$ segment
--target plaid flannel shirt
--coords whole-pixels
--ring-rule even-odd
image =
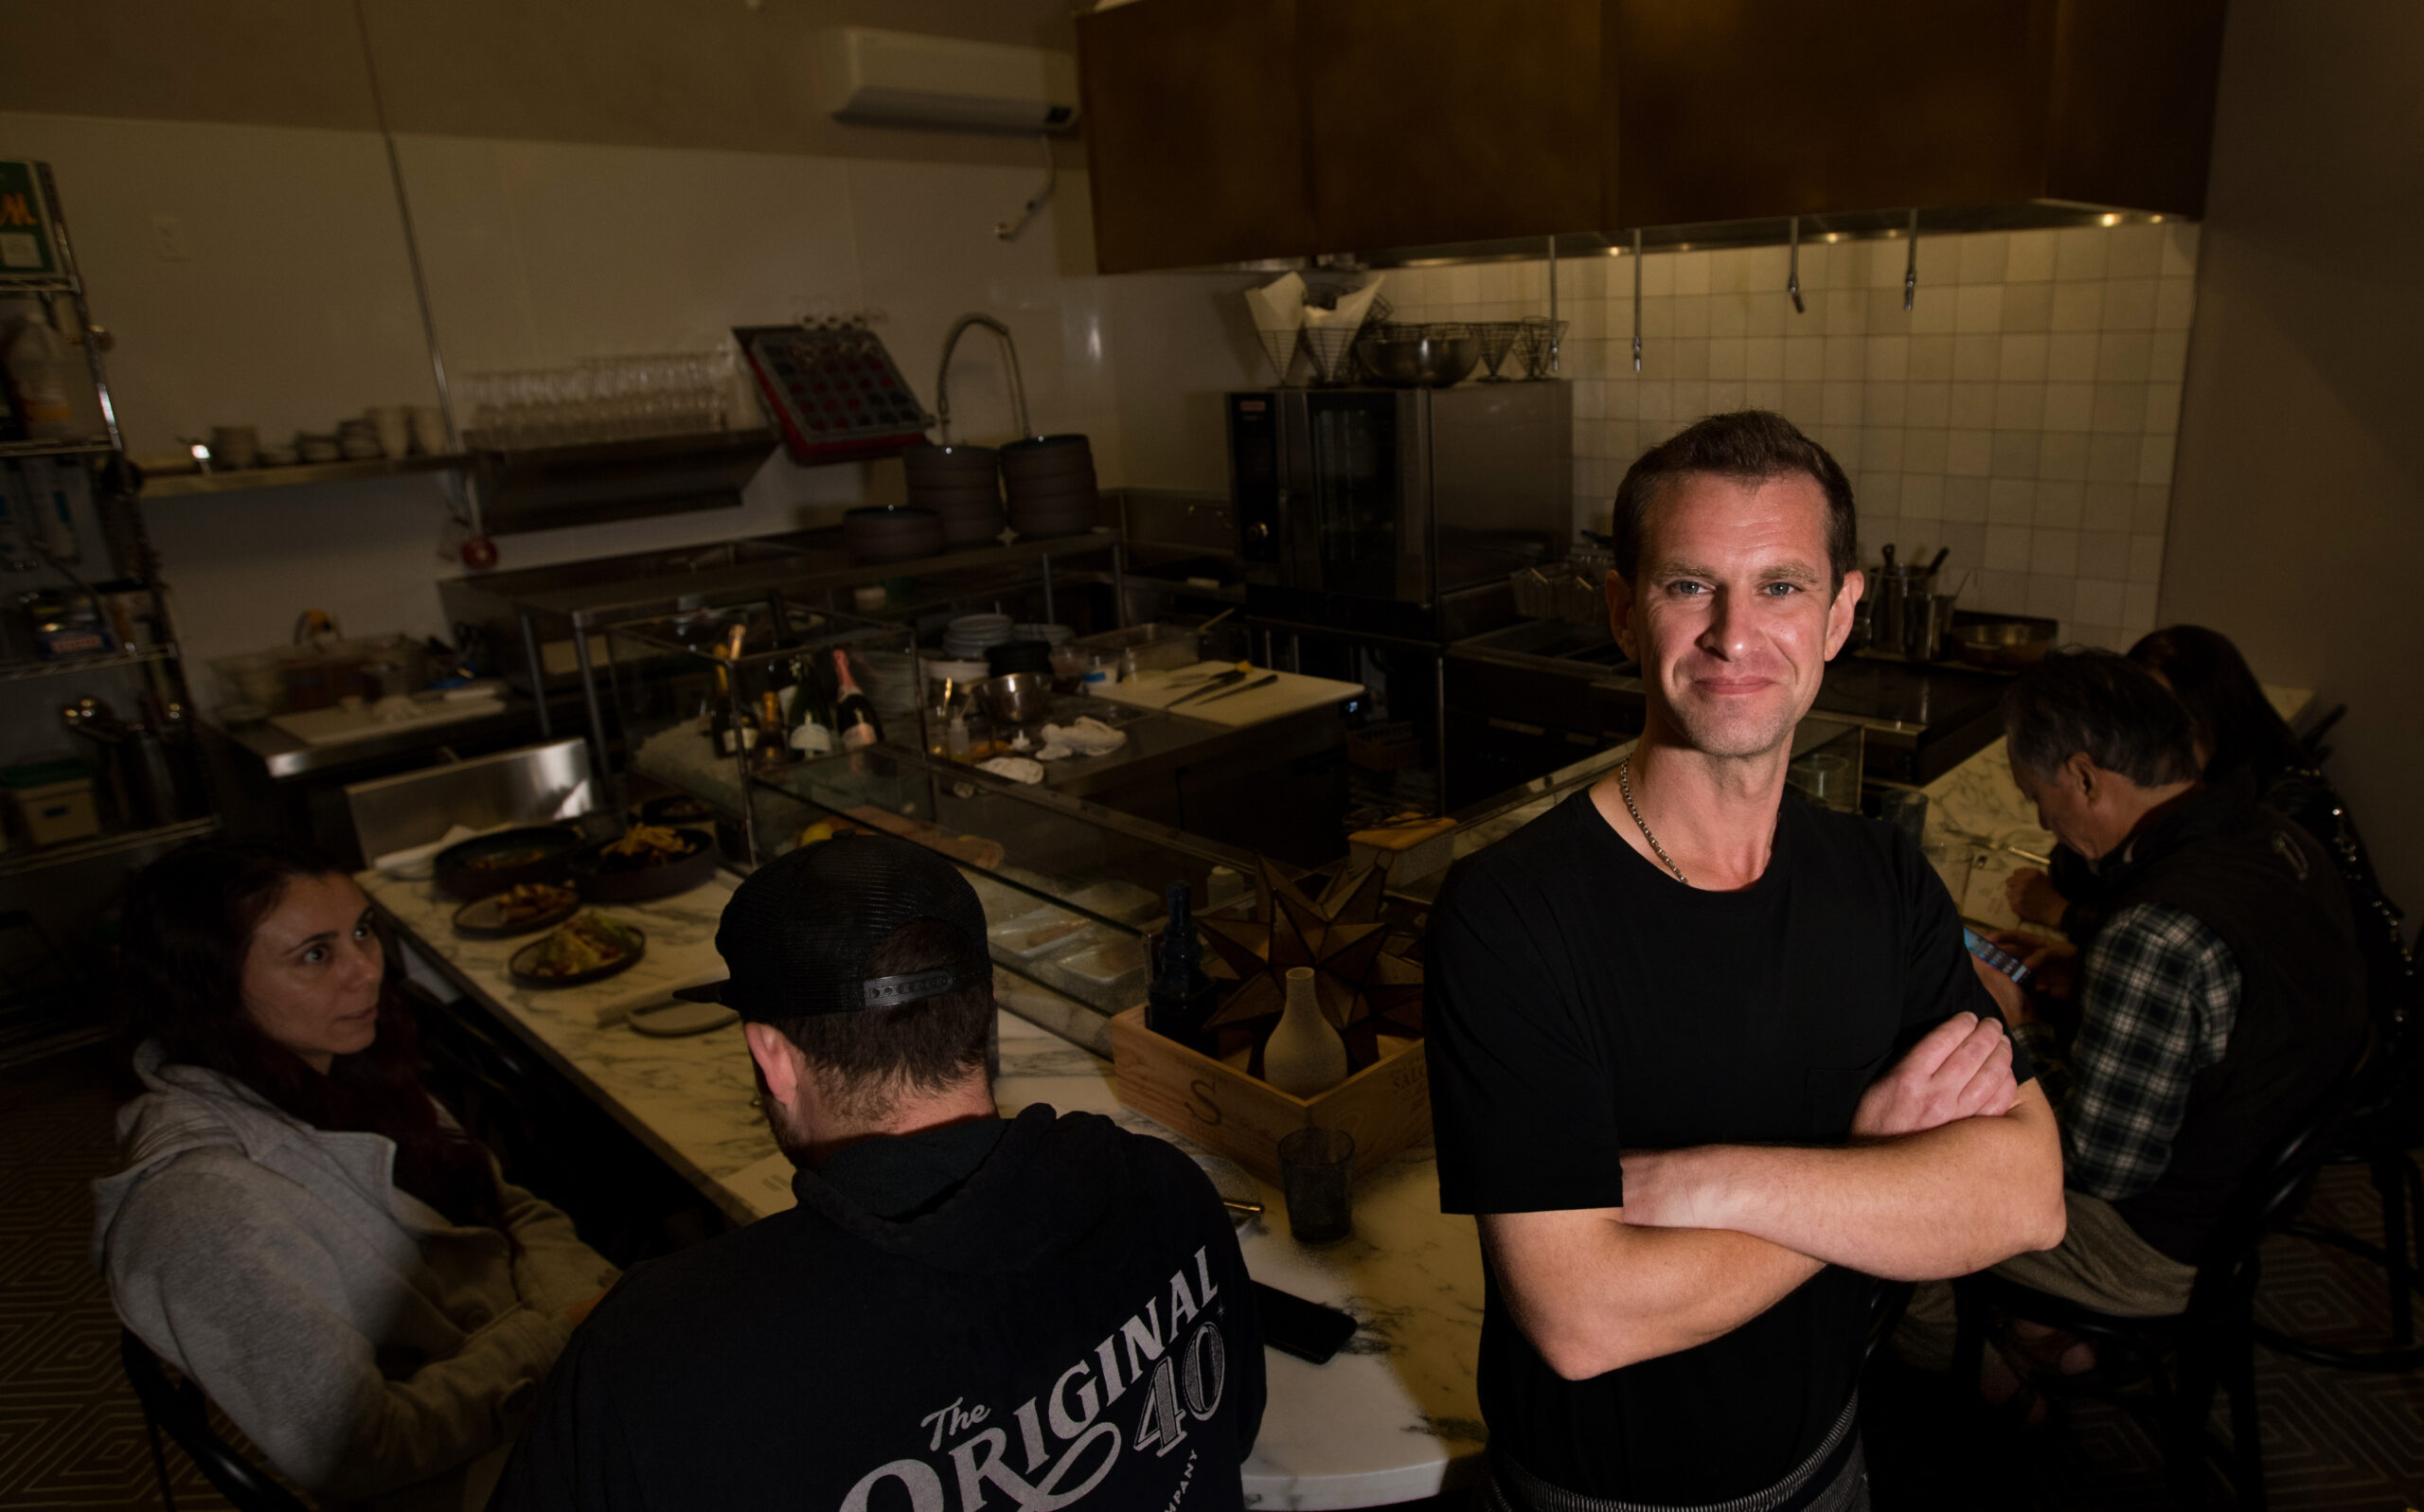
[[[2033,1023],[2021,1032],[2061,1125],[2068,1187],[2108,1201],[2119,1201],[2149,1189],[2168,1165],[2194,1074],[2221,1060],[2241,998],[2241,976],[2228,948],[2204,923],[2176,907],[2148,902],[2130,907],[2105,923],[2080,964],[2080,1024],[2067,1058],[2055,1045],[2050,1029]]]

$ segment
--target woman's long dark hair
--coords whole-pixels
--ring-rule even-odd
[[[2260,792],[2284,772],[2311,764],[2288,724],[2266,698],[2261,685],[2235,644],[2219,631],[2194,625],[2177,625],[2151,631],[2130,649],[2128,658],[2161,675],[2188,711],[2209,751],[2203,774],[2214,781],[2246,771],[2252,773]]]
[[[243,966],[255,933],[295,880],[345,874],[325,856],[308,845],[276,839],[198,841],[162,858],[134,878],[125,908],[120,984],[122,1012],[134,1039],[157,1039],[170,1062],[208,1067],[241,1082],[294,1117],[321,1130],[379,1132],[395,1142],[394,1183],[454,1221],[504,1229],[501,1192],[486,1148],[444,1122],[420,1081],[415,1021],[392,969],[381,989],[374,1043],[359,1053],[336,1056],[325,1076],[260,1031],[242,1001]]]

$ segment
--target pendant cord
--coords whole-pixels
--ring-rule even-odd
[[[1648,825],[1636,804],[1630,784],[1629,772],[1631,754],[1618,762],[1616,769],[1624,804],[1643,836],[1659,860],[1666,864],[1678,881],[1689,885],[1684,873],[1665,849]]]

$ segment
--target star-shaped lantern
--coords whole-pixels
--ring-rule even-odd
[[[1198,922],[1217,953],[1206,973],[1223,984],[1236,983],[1205,1025],[1217,1035],[1220,1057],[1257,1076],[1260,1049],[1284,1008],[1284,972],[1295,967],[1312,968],[1320,1010],[1344,1038],[1352,1066],[1360,1070],[1381,1058],[1383,1036],[1407,1041],[1422,1037],[1422,969],[1415,938],[1392,934],[1381,913],[1385,874],[1374,867],[1358,868],[1340,875],[1315,899],[1281,877],[1266,858],[1261,861],[1255,915],[1244,919],[1203,916]]]

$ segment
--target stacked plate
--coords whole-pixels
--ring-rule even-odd
[[[869,506],[847,510],[843,521],[845,541],[855,561],[867,562],[903,560],[934,555],[942,550],[946,540],[943,525],[934,510],[917,507]]]
[[[964,446],[920,446],[901,453],[907,482],[907,502],[913,507],[933,510],[942,521],[942,541],[947,547],[971,547],[990,544],[1003,527],[1003,509],[996,451],[990,447]]]
[[[914,652],[869,649],[855,652],[855,659],[863,665],[865,676],[864,692],[879,712],[890,715],[911,714],[918,708],[920,694],[919,668]]]
[[[1086,532],[1098,523],[1099,507],[1095,468],[1088,438],[1080,434],[1030,437],[1001,449],[1000,465],[1007,487],[1009,525],[1023,537],[1048,537]]]
[[[946,625],[944,650],[952,661],[984,663],[988,649],[1012,639],[1012,623],[1008,615],[1000,614],[981,614],[956,617]]]

